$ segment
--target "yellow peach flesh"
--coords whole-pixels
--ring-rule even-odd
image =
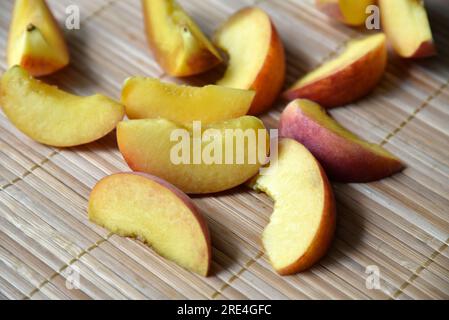
[[[29,0],[17,0],[15,6],[10,31],[8,45],[8,65],[11,67],[15,65],[20,65],[24,67],[34,76],[40,76],[49,74],[65,66],[69,63],[69,55],[67,47],[61,31],[52,14],[43,0],[28,1]]]
[[[379,47],[385,42],[385,35],[381,33],[378,34],[349,42],[344,52],[337,57],[325,63],[321,66],[306,75],[293,85],[293,88],[306,85],[317,80],[325,77],[342,69]]]
[[[256,79],[266,60],[270,44],[272,28],[270,20],[266,14],[259,9],[245,11],[247,15],[243,20],[242,15],[236,15],[231,20],[226,23],[226,27],[218,31],[215,37],[217,46],[224,50],[230,58],[226,72],[223,78],[217,82],[217,84],[236,88],[250,88]]]
[[[398,0],[394,1],[388,0],[379,0],[382,19],[382,24],[385,31],[394,48],[401,57],[414,57],[418,52],[423,44],[428,44],[428,49],[424,52],[419,52],[419,56],[426,56],[434,53],[432,33],[426,11],[424,6],[423,1],[411,0]]]
[[[117,130],[117,136],[119,149],[130,167],[134,170],[144,172],[158,176],[168,181],[187,193],[197,194],[218,192],[230,189],[243,183],[256,174],[265,160],[259,158],[259,155],[265,156],[268,151],[268,134],[262,122],[258,118],[247,116],[239,118],[202,126],[201,135],[206,131],[216,134],[218,138],[207,139],[202,136],[200,141],[195,143],[192,124],[178,124],[165,119],[149,119],[126,121],[119,123]],[[245,147],[241,153],[236,151],[238,138],[233,134],[238,131],[253,134],[256,139],[256,145],[249,147],[245,137]],[[217,141],[222,151],[218,163],[212,162],[208,163],[201,157],[209,147],[213,147]],[[178,157],[182,150],[183,145],[187,150],[187,163],[175,163],[172,157]],[[225,158],[229,149],[226,143],[227,131],[231,133],[230,143],[233,156],[229,164]],[[187,134],[187,145],[177,136],[172,140],[173,133]],[[195,160],[194,154],[198,154],[195,150],[200,150],[199,159]],[[237,163],[237,157],[243,157],[241,163]],[[194,147],[198,143],[199,149]],[[261,145],[265,150],[259,149]]]
[[[156,58],[167,73],[174,76],[189,76],[203,72],[219,64],[222,60],[221,56],[215,48],[202,32],[198,26],[174,0],[143,0],[144,15],[146,23],[147,34],[151,45],[155,53]]]
[[[156,118],[161,117],[174,121],[184,123],[199,120],[205,123],[211,123],[240,117],[246,114],[250,107],[255,95],[255,91],[235,89],[220,86],[210,85],[203,87],[194,87],[164,83],[156,79],[136,77],[128,79],[125,83],[122,93],[122,101],[126,108],[126,113],[130,119]]]
[[[263,243],[272,265],[280,274],[289,274],[306,269],[318,260],[325,252],[333,235],[335,216],[332,192],[326,177],[317,161],[309,151],[299,143],[290,139],[281,139],[279,143],[279,153],[277,161],[272,164],[263,175],[258,176],[252,188],[268,194],[274,201],[274,210],[268,224],[263,233]],[[316,248],[316,243],[320,244]]]
[[[119,235],[138,238],[146,242],[159,254],[185,268],[204,276],[208,273],[210,262],[210,241],[206,224],[196,211],[189,198],[167,184],[162,184],[157,178],[146,175],[123,173],[106,177],[95,186],[91,194],[89,202],[89,219],[99,225]]]
[[[355,26],[363,25],[367,19],[367,15],[366,11],[368,6],[376,4],[376,0],[339,0],[339,4],[345,23]]]
[[[84,144],[97,140],[113,130],[118,122],[124,117],[124,106],[102,95],[96,95],[88,97],[81,97],[70,94],[32,78],[23,68],[16,66],[4,73],[0,81],[0,104],[5,114],[16,127],[32,139],[44,144],[60,147],[67,147]]]

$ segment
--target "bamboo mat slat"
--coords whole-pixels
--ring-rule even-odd
[[[405,171],[388,179],[368,184],[333,184],[337,200],[338,222],[336,238],[328,255],[313,269],[295,276],[281,277],[274,273],[261,248],[260,235],[271,214],[272,202],[265,196],[242,187],[210,197],[194,197],[194,201],[206,218],[212,234],[213,248],[212,277],[202,278],[190,273],[163,259],[141,243],[110,234],[87,220],[86,207],[90,190],[99,179],[112,173],[129,170],[117,149],[114,133],[94,143],[80,147],[61,150],[40,145],[25,137],[0,113],[0,299],[344,299],[449,299],[449,159],[449,87],[448,7],[444,0],[428,0],[429,13],[440,53],[436,58],[410,62],[391,56],[386,75],[372,94],[359,102],[331,111],[332,115],[345,126],[367,140],[383,145],[402,159],[407,166]],[[66,32],[72,58],[70,67],[46,80],[74,93],[86,95],[98,92],[119,98],[121,85],[128,76],[139,75],[157,77],[167,81],[182,82],[165,75],[147,48],[139,0],[82,0],[75,3],[81,6],[81,30]],[[313,0],[206,0],[179,0],[209,36],[231,14],[244,6],[256,4],[270,14],[286,46],[288,66],[286,86],[339,52],[349,40],[360,36],[359,32],[329,20],[313,7]],[[0,71],[6,70],[5,47],[13,0],[0,2]],[[371,265],[380,269],[381,290],[371,290],[366,287],[367,269]],[[280,102],[261,119],[270,127],[275,127],[285,103]],[[50,0],[49,4],[61,22],[66,6],[75,2]],[[68,289],[66,281],[75,269],[80,271],[80,289]],[[209,79],[200,77],[193,82],[200,85]]]

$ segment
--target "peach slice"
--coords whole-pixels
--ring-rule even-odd
[[[247,114],[255,95],[253,91],[228,88],[219,86],[211,85],[203,87],[193,87],[189,86],[164,83],[157,79],[137,77],[126,79],[122,92],[122,102],[125,106],[127,116],[131,119],[155,118],[162,117],[177,122],[185,123],[200,120],[205,123],[211,123],[240,117]]]
[[[229,57],[229,63],[226,71],[222,79],[216,83],[219,85],[242,89],[250,89],[256,91],[256,97],[248,114],[259,114],[267,110],[274,102],[283,86],[285,75],[285,56],[283,44],[270,18],[265,12],[258,8],[246,8],[233,15],[216,33],[214,38],[216,45],[227,53]]]
[[[381,146],[364,141],[344,128],[328,115],[326,111],[317,104],[308,100],[295,100],[290,103],[281,115],[279,131],[280,136],[294,139],[303,144],[320,162],[331,179],[342,182],[369,182],[387,177],[401,170],[403,166],[399,160]]]
[[[245,116],[240,118],[202,126],[198,123],[180,125],[165,119],[153,119],[133,120],[119,123],[117,130],[118,146],[125,160],[133,171],[144,172],[158,176],[168,181],[187,193],[196,194],[217,192],[227,190],[242,184],[257,173],[262,164],[266,161],[268,138],[267,132],[263,124],[259,119],[249,116]]]
[[[351,41],[344,52],[336,58],[324,64],[320,67],[303,77],[284,93],[284,97],[289,100],[299,98],[310,99],[328,108],[344,105],[352,102],[366,95],[374,88],[381,78],[384,73],[386,67],[387,59],[386,38],[384,34],[380,33],[358,40]]]
[[[45,0],[16,0],[10,30],[7,54],[8,66],[21,65],[33,76],[42,76],[50,74],[68,65],[69,61],[69,53],[62,32],[47,5]]]
[[[255,190],[264,192],[274,200],[274,210],[269,223],[264,230],[262,238],[264,247],[275,270],[282,275],[288,275],[303,271],[314,265],[326,252],[332,240],[336,222],[335,203],[332,190],[326,175],[320,165],[309,151],[299,143],[290,139],[281,139],[279,143],[279,153],[276,162],[272,162],[266,172],[253,180],[252,186]]]
[[[179,77],[195,75],[206,71],[216,66],[223,61],[219,53],[212,44],[202,32],[198,26],[174,0],[142,0],[147,35],[150,46],[154,54],[156,59],[161,66],[169,75]]]
[[[401,57],[412,58],[428,57],[436,54],[436,50],[433,41],[432,33],[424,4],[424,1],[412,0],[398,0],[394,1],[388,0],[380,0],[379,3],[381,14],[383,28],[389,40],[392,44],[395,50]]]
[[[367,7],[371,5],[375,5],[378,0],[316,0],[316,4],[318,8],[332,18],[336,19],[348,25],[353,26],[360,26],[364,24],[368,16],[366,12]]]
[[[138,173],[119,173],[107,177],[98,182],[91,192],[88,209],[89,219],[93,222],[121,236],[138,238],[149,244],[158,254],[176,263],[182,267],[203,276],[207,276],[210,268],[211,258],[211,243],[207,224],[194,205],[190,198],[177,188],[159,178],[150,175]]]
[[[16,66],[4,73],[0,81],[0,104],[9,120],[20,130],[29,137],[43,144],[58,147],[67,147],[85,144],[97,140],[112,131],[124,116],[124,106],[102,95],[96,95],[88,97],[80,97],[67,93],[33,78],[22,67]]]

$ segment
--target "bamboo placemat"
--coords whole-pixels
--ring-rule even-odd
[[[387,72],[378,88],[368,97],[354,104],[331,111],[332,115],[345,126],[367,140],[379,143],[402,159],[407,166],[403,172],[387,179],[367,184],[334,184],[338,208],[337,234],[329,255],[311,270],[294,276],[280,277],[273,272],[260,246],[260,235],[270,216],[273,204],[265,195],[252,192],[244,187],[209,197],[195,197],[194,201],[208,220],[214,246],[212,277],[204,278],[192,274],[161,258],[141,243],[113,235],[89,222],[85,213],[89,191],[99,179],[112,173],[129,170],[117,149],[114,134],[89,145],[68,149],[54,149],[35,143],[17,131],[1,113],[0,120],[0,298],[15,299],[128,299],[247,299],[449,299],[449,105],[449,4],[444,0],[428,0],[428,9],[439,52],[438,57],[419,61],[405,61],[391,55]],[[67,4],[78,4],[81,9],[81,30],[66,32],[72,58],[70,67],[46,80],[74,93],[85,95],[99,92],[118,98],[123,80],[131,75],[145,75],[170,80],[153,60],[145,39],[139,0],[98,0],[64,1],[50,0],[49,4],[60,21],[64,20]],[[313,0],[180,0],[182,4],[208,35],[235,10],[255,3],[271,15],[285,43],[288,61],[288,84],[335,54],[349,39],[359,36],[359,32],[329,20],[312,6]],[[6,70],[5,49],[13,0],[2,0],[0,4],[0,70]],[[275,127],[284,105],[282,101],[262,118],[268,126]],[[374,265],[380,272],[380,289],[368,289],[366,280]],[[66,280],[76,271],[80,272],[80,289],[68,289]]]

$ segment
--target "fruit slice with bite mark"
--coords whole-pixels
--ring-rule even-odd
[[[263,233],[262,240],[266,252],[274,269],[281,275],[288,275],[306,270],[314,265],[327,251],[333,237],[336,222],[335,203],[331,187],[325,174],[319,163],[305,147],[296,141],[284,138],[279,141],[279,150],[278,157],[263,174],[253,179],[251,183],[255,190],[264,192],[274,200],[274,210],[268,224]]]

